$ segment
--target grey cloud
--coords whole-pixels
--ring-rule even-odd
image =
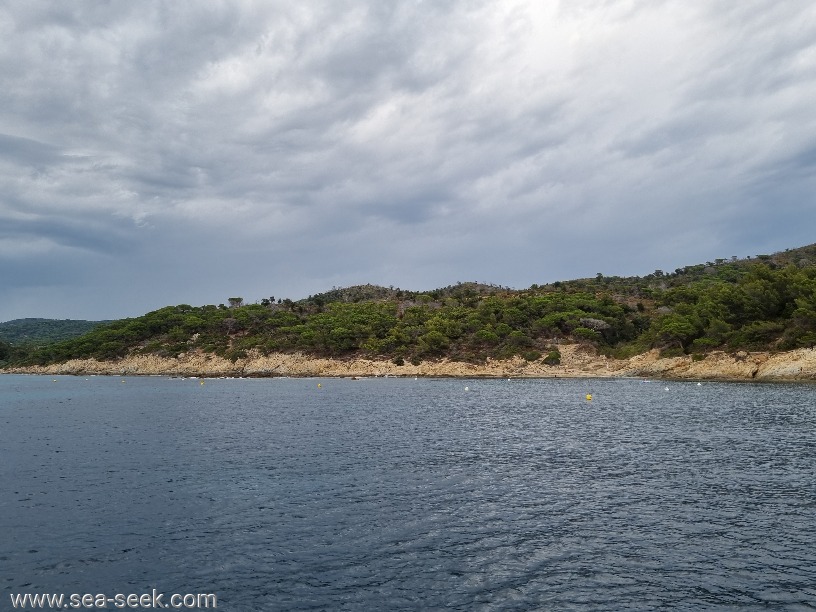
[[[785,88],[800,84],[803,78],[811,80],[816,76],[816,67],[807,54],[816,47],[816,20],[812,3],[797,0],[785,3],[747,2],[734,4],[724,3],[708,5],[704,12],[711,20],[708,24],[712,35],[711,44],[702,58],[704,62],[688,91],[696,98],[745,100],[751,97],[776,93]],[[729,32],[729,37],[713,38],[719,32]]]
[[[757,241],[774,244],[806,236],[783,226],[812,227],[813,122],[809,102],[816,93],[814,10],[803,0],[782,4],[761,0],[740,4],[590,0],[550,5],[521,0],[514,2],[218,2],[195,4],[153,0],[139,3],[10,3],[0,12],[0,177],[0,233],[6,245],[29,244],[29,266],[9,247],[0,251],[9,305],[0,316],[62,316],[56,301],[31,312],[51,260],[78,284],[75,293],[59,290],[78,318],[134,315],[165,303],[223,301],[228,293],[301,297],[341,283],[378,282],[419,289],[474,279],[521,286],[582,275],[646,273],[733,254],[751,254]]]
[[[0,134],[0,157],[14,164],[36,167],[41,167],[61,162],[61,154],[58,148],[49,144],[26,138],[17,137],[5,134]]]

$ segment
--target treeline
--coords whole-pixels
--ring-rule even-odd
[[[77,338],[45,346],[22,354],[0,356],[8,364],[43,364],[77,358],[113,359],[137,352],[172,357],[195,349],[236,360],[255,350],[262,353],[298,351],[318,356],[341,357],[360,355],[392,359],[395,363],[414,362],[445,356],[455,360],[475,362],[517,356],[557,364],[560,343],[582,342],[608,355],[622,357],[659,347],[664,355],[692,354],[700,357],[711,350],[784,350],[816,344],[816,268],[805,255],[816,256],[816,246],[798,249],[794,255],[758,260],[722,261],[634,278],[598,276],[515,291],[496,286],[467,283],[425,293],[365,286],[334,290],[299,301],[266,299],[257,304],[244,305],[240,298],[229,298],[230,306],[169,306],[140,317],[111,322]]]

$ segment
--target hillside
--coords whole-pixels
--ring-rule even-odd
[[[0,323],[0,340],[11,345],[40,345],[67,340],[84,335],[96,327],[110,321],[63,320],[36,318],[23,318]]]
[[[298,354],[335,359],[368,358],[391,361],[396,365],[442,359],[481,365],[492,359],[521,358],[530,363],[558,365],[564,344],[579,344],[601,355],[624,358],[656,349],[662,357],[687,357],[697,361],[713,351],[783,351],[816,345],[816,245],[748,259],[721,259],[668,272],[658,270],[644,277],[610,277],[604,276],[538,285],[522,290],[467,282],[423,293],[368,285],[333,290],[298,301],[266,299],[246,306],[241,298],[229,298],[230,306],[169,306],[136,318],[110,322],[76,338],[6,357],[5,365],[38,365],[90,358],[111,360],[142,355],[170,358],[189,353],[209,354],[234,362],[250,355]]]

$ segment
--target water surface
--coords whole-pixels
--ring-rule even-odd
[[[816,387],[809,385],[645,382],[638,380],[264,379],[260,380],[9,376],[0,376],[0,557],[3,606],[17,592],[112,593],[216,593],[221,610],[484,610],[816,609]]]

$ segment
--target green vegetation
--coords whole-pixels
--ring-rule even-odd
[[[0,323],[0,342],[4,342],[10,345],[41,345],[60,341],[82,336],[106,321],[62,320],[35,318],[26,318]]]
[[[169,356],[196,350],[238,360],[254,349],[262,353],[298,351],[312,355],[339,358],[361,355],[386,358],[399,365],[442,357],[469,362],[517,356],[555,366],[560,362],[559,343],[576,342],[590,345],[608,356],[627,357],[656,347],[666,356],[692,354],[698,360],[712,350],[783,350],[816,345],[816,245],[782,253],[743,260],[719,260],[666,273],[659,270],[644,277],[625,278],[603,276],[515,290],[492,285],[466,283],[422,293],[368,285],[330,291],[298,301],[265,298],[256,304],[245,304],[242,298],[229,298],[229,306],[169,306],[136,318],[112,322],[96,327],[83,336],[24,350],[0,343],[0,364],[43,364],[87,357],[110,359],[141,353]]]

